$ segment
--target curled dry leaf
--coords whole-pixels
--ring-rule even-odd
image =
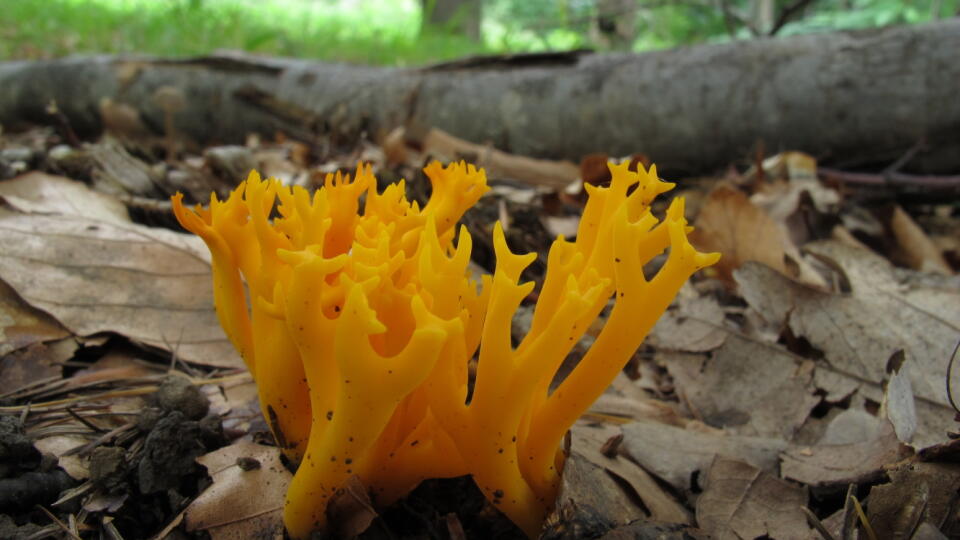
[[[836,190],[823,185],[817,178],[817,162],[812,156],[798,152],[784,152],[764,160],[763,167],[766,177],[776,179],[773,183],[762,184],[756,193],[751,197],[751,201],[767,211],[772,218],[781,223],[791,222],[791,216],[796,214],[800,207],[805,193],[816,212],[823,214],[835,214],[841,197]]]
[[[837,445],[821,445],[791,448],[782,453],[781,476],[815,487],[834,489],[853,483],[876,481],[884,474],[884,466],[892,465],[911,455],[912,451],[898,440],[891,423],[884,421],[873,440]]]
[[[137,342],[177,353],[183,360],[221,367],[239,367],[241,362],[220,328],[213,307],[208,263],[183,246],[187,236],[167,231],[155,231],[135,224],[121,225],[82,217],[66,216],[27,215],[3,211],[0,215],[0,278],[12,286],[27,303],[52,315],[72,332],[84,336],[105,332],[119,333]]]
[[[622,427],[624,435],[623,445],[628,454],[646,469],[682,492],[688,491],[697,486],[691,485],[696,472],[705,473],[716,455],[738,458],[765,471],[777,471],[779,453],[787,448],[787,443],[781,439],[738,436],[699,432],[652,422],[636,422]]]
[[[15,351],[32,345],[63,338],[69,335],[65,328],[46,313],[31,306],[21,298],[7,283],[0,281],[0,356],[5,356]],[[9,381],[9,374],[5,372],[6,362],[0,369],[5,382]]]
[[[27,303],[15,311],[42,322],[45,316],[35,315],[38,309],[51,315],[69,330],[81,336],[114,331],[146,345],[177,352],[181,358],[196,363],[222,367],[237,367],[242,364],[216,321],[209,281],[209,254],[197,237],[130,223],[125,206],[112,197],[91,190],[78,181],[41,173],[30,173],[0,184],[0,198],[19,212],[0,211],[0,277]],[[46,322],[38,335],[57,335],[56,323]],[[1,294],[0,306],[10,305],[8,294]]]
[[[608,521],[616,525],[624,525],[638,519],[669,523],[691,523],[691,517],[688,511],[671,495],[664,490],[645,470],[635,463],[618,455],[611,457],[604,455],[601,449],[610,439],[622,434],[620,428],[615,426],[596,427],[577,424],[571,429],[572,441],[571,450],[574,457],[583,459],[599,470],[590,471],[590,467],[582,462],[578,468],[585,474],[571,473],[570,478],[565,467],[563,477],[563,489],[558,500],[571,499],[578,503],[585,502],[604,514]],[[627,493],[622,486],[628,486],[633,492]],[[638,498],[642,503],[642,509],[635,502]],[[613,479],[620,479],[620,484]]]
[[[939,247],[934,243],[914,220],[899,206],[895,206],[890,219],[890,228],[896,240],[901,255],[907,264],[912,269],[949,275],[954,273],[944,257]]]
[[[899,440],[910,444],[917,429],[917,416],[914,397],[909,376],[909,367],[905,362],[892,373],[886,387],[882,404],[882,410],[893,426]]]
[[[0,197],[12,207],[24,213],[36,213],[81,216],[117,224],[129,224],[130,220],[125,205],[118,200],[108,195],[89,189],[85,184],[64,177],[52,175],[37,171],[33,171],[0,183]]]
[[[784,274],[787,272],[784,262],[783,236],[775,221],[764,211],[752,203],[746,195],[728,184],[721,184],[710,193],[696,220],[696,228],[690,237],[693,244],[701,251],[722,253],[722,258],[714,267],[721,278],[732,284],[732,272],[747,261],[759,261]]]

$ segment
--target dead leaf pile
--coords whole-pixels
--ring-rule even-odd
[[[960,220],[955,202],[919,206],[843,184],[834,171],[826,183],[814,159],[797,151],[758,160],[746,173],[679,183],[688,200],[697,248],[722,253],[721,264],[687,284],[620,377],[570,433],[561,492],[543,538],[603,537],[830,538],[936,538],[960,535],[957,423],[949,398],[948,361],[960,336]],[[369,161],[384,181],[408,178],[411,197],[424,201],[428,191],[419,169],[431,158],[466,159],[486,167],[494,189],[463,220],[475,235],[475,264],[490,271],[494,263],[488,239],[493,220],[502,221],[513,250],[545,253],[554,235],[575,232],[583,202],[582,182],[603,183],[596,155],[577,165],[515,156],[434,129],[398,128],[374,144],[250,136],[244,145],[203,148],[151,133],[121,103],[102,104],[109,135],[97,142],[63,141],[44,129],[0,138],[7,160],[0,171],[0,410],[17,416],[18,428],[56,461],[72,484],[41,505],[49,514],[24,511],[13,526],[85,537],[160,537],[174,530],[204,531],[213,538],[281,537],[284,491],[291,475],[270,442],[249,376],[220,328],[213,307],[208,253],[198,238],[177,232],[166,199],[177,189],[195,201],[226,192],[254,167],[289,184],[317,188],[325,174]],[[180,387],[199,389],[211,412],[206,418],[180,419],[201,439],[212,425],[234,442],[199,458],[203,489],[181,490],[150,518],[151,531],[134,531],[126,516],[156,499],[129,487],[152,442],[171,421],[153,396],[176,371]],[[477,492],[473,503],[440,512],[445,499],[470,498],[453,482],[425,484],[396,509],[375,508],[357,481],[330,508],[344,537],[389,538],[429,531],[455,538],[517,535]],[[525,279],[542,279],[543,260],[528,269]],[[530,317],[517,316],[513,332],[523,335]],[[571,365],[590,344],[588,335],[569,358]]]

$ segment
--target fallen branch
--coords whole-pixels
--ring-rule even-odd
[[[916,191],[934,192],[938,194],[953,193],[960,193],[960,175],[947,176],[933,175],[914,175],[895,172],[881,173],[865,173],[851,172],[822,167],[817,167],[818,176],[827,183],[840,184],[853,187],[870,187],[890,189],[897,192]]]

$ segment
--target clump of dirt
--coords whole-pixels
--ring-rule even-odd
[[[178,376],[168,376],[162,382],[157,391],[152,397],[151,401],[162,411],[178,411],[188,420],[199,420],[205,417],[209,411],[210,403],[206,396],[186,378]]]
[[[210,482],[206,470],[196,462],[196,458],[227,444],[219,417],[208,415],[209,401],[197,387],[184,377],[171,375],[165,378],[137,419],[136,426],[143,437],[126,448],[115,446],[100,447],[91,456],[91,473],[100,490],[114,497],[130,495],[114,516],[114,524],[125,537],[143,536],[162,527],[188,504],[190,500]]]
[[[95,522],[107,517],[118,533],[125,538],[144,538],[156,533],[169,523],[210,481],[205,469],[196,462],[196,458],[227,444],[220,418],[209,414],[209,402],[205,395],[186,378],[172,375],[165,378],[135,421],[127,427],[128,436],[112,438],[109,443],[83,449],[78,454],[89,458],[90,485],[86,495],[71,500],[67,505],[50,506],[76,483],[56,463],[56,458],[42,456],[24,432],[17,417],[0,417],[0,515],[0,534],[0,538],[20,538],[35,534],[51,522],[50,517],[35,508],[40,505],[58,514],[63,521],[82,507],[90,514],[86,522]]]
[[[24,432],[20,419],[14,416],[0,416],[0,538],[21,538],[37,532],[41,527],[33,522],[40,512],[35,509],[39,504],[45,506],[55,501],[63,491],[73,486],[75,482],[61,469],[56,466],[56,459],[44,456],[37,450]]]
[[[138,463],[136,480],[141,493],[150,494],[173,489],[185,495],[194,495],[196,491],[196,477],[206,473],[196,462],[196,458],[224,445],[225,441],[219,419],[215,418],[205,418],[198,421],[189,419],[179,411],[173,410],[162,416],[146,437],[142,454]]]
[[[26,435],[18,418],[13,416],[0,416],[0,478],[8,478],[14,476],[23,471],[35,470],[39,465],[42,456]]]

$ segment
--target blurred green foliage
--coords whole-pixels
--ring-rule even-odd
[[[753,37],[746,20],[756,0],[635,0],[635,39],[633,49],[638,51]],[[497,45],[538,49],[598,47],[591,37],[591,25],[597,14],[597,0],[487,0],[487,40]],[[960,0],[813,0],[778,31],[777,35],[786,35],[834,30],[876,27],[897,24],[914,24],[957,15],[960,8]],[[775,15],[797,0],[773,0]],[[723,5],[728,7],[728,16],[724,15]]]
[[[219,49],[238,49],[262,54],[315,58],[367,64],[400,64],[433,61],[477,52],[478,44],[453,36],[419,36],[420,11],[417,1],[243,0],[0,0],[0,59],[54,57],[77,53],[140,53],[173,56],[204,54]]]
[[[372,64],[408,65],[454,58],[472,54],[593,48],[602,50],[606,46],[597,30],[598,0],[484,0],[483,44],[452,34],[420,34],[420,0],[4,0],[0,15],[0,59],[56,57],[76,53],[140,53],[179,56],[209,53],[217,49],[240,49],[258,53]],[[632,50],[645,50],[690,44],[752,38],[750,10],[758,0],[634,0],[628,13],[617,13],[616,17],[632,17]],[[779,35],[924,22],[956,15],[960,0],[813,0],[778,31]],[[773,0],[775,14],[797,0]]]

